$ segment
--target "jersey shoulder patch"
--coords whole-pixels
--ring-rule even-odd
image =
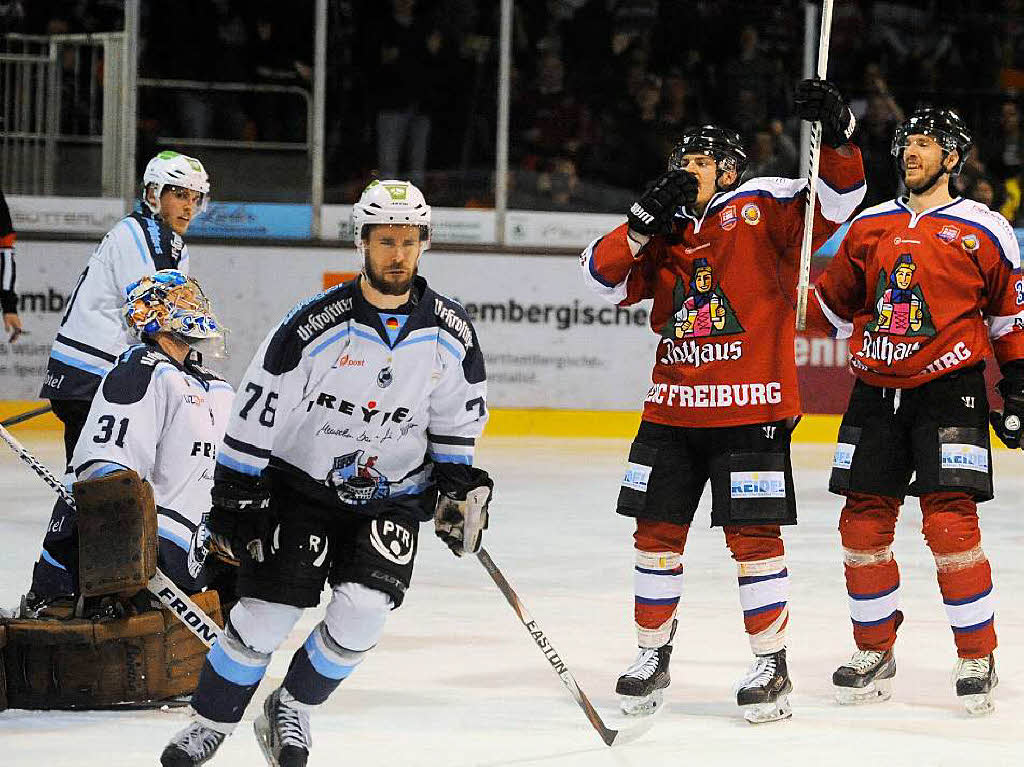
[[[992,240],[1001,257],[1007,261],[1014,270],[1020,268],[1020,253],[1016,235],[1009,221],[999,212],[991,209],[979,202],[963,198],[959,203],[952,207],[948,212],[976,226]]]
[[[275,332],[267,348],[264,360],[264,369],[273,374],[280,374],[293,369],[297,366],[305,347],[334,328],[349,321],[353,314],[355,281],[350,281],[309,298],[294,307],[285,317]]]
[[[129,405],[141,401],[147,392],[158,364],[170,364],[170,358],[160,350],[148,345],[136,345],[123,352],[114,367],[104,377],[102,387],[102,396],[109,402],[114,404]]]

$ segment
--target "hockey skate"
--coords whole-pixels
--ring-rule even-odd
[[[192,722],[184,729],[174,736],[162,752],[160,762],[163,767],[193,767],[204,764],[212,758],[227,736],[198,722]]]
[[[793,688],[787,669],[785,648],[769,655],[755,656],[755,662],[747,674],[736,685],[737,704],[743,709],[744,718],[751,723],[764,723],[792,717],[792,711],[787,697]]]
[[[254,730],[261,749],[270,767],[305,767],[312,742],[308,712],[302,708],[289,704],[294,702],[286,691],[279,687],[264,702],[262,714],[254,721]]]
[[[622,712],[631,716],[638,716],[652,714],[663,705],[663,690],[669,686],[671,681],[668,666],[672,650],[671,644],[656,648],[641,648],[635,661],[617,681],[616,692],[622,697],[620,703]]]
[[[953,674],[953,680],[957,694],[969,715],[976,716],[988,715],[994,711],[994,705],[991,698],[991,693],[998,683],[993,653],[986,657],[977,659],[959,659]]]
[[[832,678],[837,702],[843,705],[851,705],[887,701],[892,695],[892,681],[896,672],[896,667],[893,653],[890,649],[885,651],[857,650],[850,661],[840,666],[834,673]]]

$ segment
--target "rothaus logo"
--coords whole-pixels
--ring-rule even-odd
[[[331,394],[320,392],[315,399],[310,399],[307,405],[307,412],[311,412],[314,407],[319,407],[349,415],[360,415],[365,423],[375,423],[384,424],[389,422],[402,423],[408,416],[411,411],[406,407],[398,407],[391,411],[382,411],[377,408],[377,401],[370,400],[364,405],[357,405],[352,402]]]
[[[658,360],[660,364],[669,365],[679,364],[697,367],[710,362],[727,360],[734,361],[740,359],[743,353],[743,342],[739,340],[725,343],[719,342],[710,342],[700,343],[695,340],[680,340],[665,338],[660,343],[661,354]]]
[[[879,361],[888,366],[907,358],[918,351],[921,347],[920,341],[911,343],[899,341],[895,342],[891,341],[887,335],[872,336],[871,332],[865,331],[863,335],[863,346],[855,355],[866,359]]]
[[[460,317],[458,315],[452,307],[446,306],[444,302],[439,299],[435,299],[435,313],[439,320],[444,323],[463,344],[467,350],[472,348],[472,331],[468,322]]]
[[[301,341],[308,341],[325,328],[337,323],[340,318],[352,310],[353,302],[352,298],[342,298],[327,305],[315,314],[307,315],[305,321],[299,324],[296,329]]]

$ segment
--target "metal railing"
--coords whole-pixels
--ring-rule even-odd
[[[0,183],[11,193],[53,195],[55,190],[59,154],[64,144],[101,145],[101,184],[104,195],[120,195],[118,156],[120,152],[123,115],[121,107],[124,33],[26,35],[11,33],[3,38],[0,53],[0,116]]]

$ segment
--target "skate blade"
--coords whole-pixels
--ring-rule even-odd
[[[749,723],[758,724],[786,719],[792,717],[792,710],[787,695],[783,695],[774,702],[754,704],[742,707],[744,719]]]
[[[664,696],[664,690],[657,690],[650,694],[645,696],[620,696],[620,708],[625,715],[632,717],[640,717],[652,715],[663,706]]]
[[[253,727],[257,742],[267,762],[270,767],[279,767],[279,763],[274,754],[271,743],[271,738],[269,722],[264,714],[260,714],[253,723]]]
[[[835,699],[841,705],[859,705],[883,702],[891,699],[892,689],[892,679],[877,679],[864,688],[835,687]]]
[[[992,699],[991,692],[988,693],[960,696],[960,699],[967,713],[972,716],[984,716],[993,713],[995,709]]]

